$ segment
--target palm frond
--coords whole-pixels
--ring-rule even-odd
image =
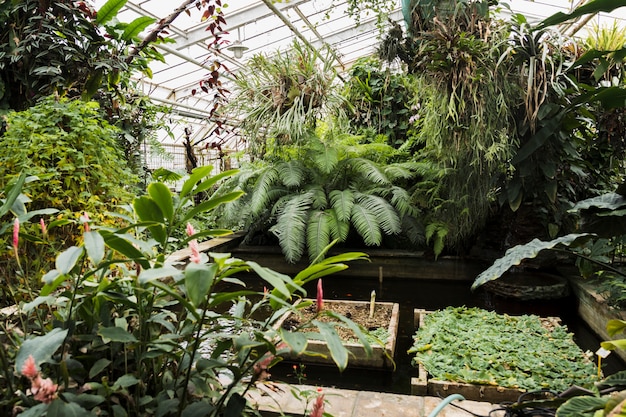
[[[301,186],[305,178],[305,168],[302,164],[300,160],[291,160],[286,162],[280,163],[276,168],[278,174],[283,184],[288,187],[292,188]]]
[[[307,244],[308,256],[311,261],[317,258],[319,254],[323,252],[325,248],[329,245],[331,241],[330,237],[331,215],[324,211],[318,210],[311,213],[308,220],[306,237],[307,235]]]
[[[354,204],[352,208],[351,217],[351,222],[358,234],[362,237],[365,244],[369,246],[377,246],[381,244],[382,240],[382,235],[379,223],[375,213],[362,204]]]
[[[254,189],[250,203],[250,209],[252,213],[259,213],[268,207],[271,202],[268,197],[268,192],[279,180],[279,175],[277,171],[274,167],[268,166],[259,175],[254,184]]]
[[[411,179],[417,176],[417,172],[413,169],[415,164],[403,163],[393,163],[395,164],[390,164],[384,167],[384,172],[387,177],[392,181],[400,179]]]
[[[353,192],[348,189],[343,190],[332,190],[329,195],[331,206],[335,211],[339,221],[345,222],[349,221],[352,209],[355,199]]]
[[[355,172],[361,176],[374,183],[380,185],[389,184],[390,182],[386,175],[378,164],[370,160],[362,158],[353,158],[349,160],[349,162]]]
[[[380,228],[388,235],[401,233],[401,223],[397,212],[393,206],[383,198],[375,195],[358,193],[356,197],[357,205],[364,206],[375,215]]]
[[[278,215],[276,224],[270,228],[270,231],[276,235],[279,240],[279,244],[287,261],[291,263],[297,262],[303,255],[305,248],[305,236],[311,201],[312,197],[310,193],[296,195],[284,202]]]

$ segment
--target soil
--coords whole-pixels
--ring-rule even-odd
[[[390,304],[376,304],[373,317],[369,317],[370,306],[368,301],[362,304],[344,303],[340,301],[330,301],[324,300],[323,310],[329,310],[337,314],[343,315],[371,332],[380,328],[388,330],[391,319],[393,306]],[[314,319],[324,322],[337,322],[333,318],[323,314],[317,314],[317,308],[315,302],[311,305],[299,310],[301,313],[299,317],[292,314],[283,322],[282,327],[288,329],[293,329],[297,328],[302,324]],[[341,326],[334,326],[337,332],[342,340],[349,341],[354,340],[355,336],[351,330]],[[318,331],[316,326],[299,329],[303,332],[311,332]]]

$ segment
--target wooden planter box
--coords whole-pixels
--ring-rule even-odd
[[[390,306],[392,310],[391,320],[387,329],[389,336],[384,347],[377,344],[372,344],[372,354],[368,356],[363,346],[359,343],[343,343],[349,352],[348,367],[371,368],[392,368],[398,331],[399,319],[399,304],[388,302],[376,302],[376,305]],[[306,363],[329,365],[334,365],[329,349],[325,341],[315,340],[309,340],[306,350],[310,352],[316,352],[317,356],[305,355],[284,356],[285,359],[296,360]],[[333,303],[343,303],[366,306],[369,310],[369,302],[365,301],[341,300],[324,300],[325,308],[331,308]],[[282,317],[278,321],[275,326],[279,329],[292,313],[288,312]]]
[[[520,396],[526,392],[522,390],[497,386],[472,384],[449,381],[443,381],[430,378],[427,371],[420,363],[418,369],[417,376],[411,378],[411,394],[421,396],[440,396],[445,397],[452,394],[461,394],[465,399],[475,401],[482,401],[494,403],[509,402],[517,402]],[[414,324],[417,329],[423,324],[424,316],[430,312],[422,309],[414,309]]]

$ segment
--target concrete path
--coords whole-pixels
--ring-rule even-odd
[[[335,417],[427,417],[437,406],[443,400],[439,398],[386,393],[329,388],[323,387],[319,392],[317,387],[305,385],[272,384],[259,385],[259,390],[249,395],[251,402],[256,403],[263,414],[267,416],[279,416],[284,415],[301,416],[311,411],[314,400],[321,391],[325,396],[325,407],[324,411],[331,414]],[[452,403],[472,412],[470,413],[450,405],[445,406],[436,416],[443,417],[469,417],[473,415],[495,417],[500,417],[504,415],[504,410],[488,414],[499,406],[490,403],[465,400]]]

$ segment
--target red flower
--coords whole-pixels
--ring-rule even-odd
[[[34,379],[38,374],[39,372],[36,364],[34,359],[32,355],[29,355],[29,356],[24,363],[22,368],[21,370],[21,374],[30,379]]]
[[[316,298],[317,304],[317,312],[319,313],[323,308],[323,296],[322,281],[321,279],[322,278],[318,279],[317,288],[317,300]]]

